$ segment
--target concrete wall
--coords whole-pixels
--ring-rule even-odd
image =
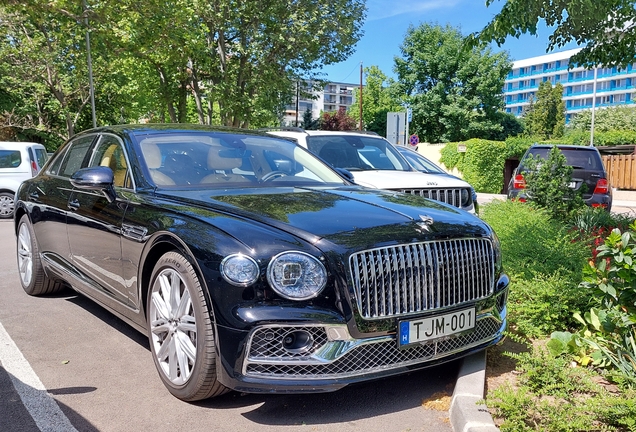
[[[463,177],[457,169],[449,170],[445,165],[440,162],[441,155],[441,151],[447,143],[436,144],[426,143],[419,143],[417,147],[417,151],[421,154],[446,171],[451,174],[459,177]]]

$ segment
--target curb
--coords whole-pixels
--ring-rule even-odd
[[[495,432],[499,431],[485,405],[478,403],[484,399],[486,356],[486,350],[484,350],[464,358],[460,367],[457,380],[451,401],[451,406],[449,412],[450,421],[454,432]]]

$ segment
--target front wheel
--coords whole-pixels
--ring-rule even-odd
[[[220,395],[230,390],[218,382],[216,371],[216,351],[213,328],[210,314],[199,279],[191,263],[182,255],[176,252],[168,252],[159,259],[152,273],[151,284],[147,301],[149,342],[154,361],[163,383],[174,396],[185,401],[194,401]]]

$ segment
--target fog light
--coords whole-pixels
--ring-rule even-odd
[[[309,332],[302,330],[297,330],[288,333],[284,336],[282,344],[283,348],[289,352],[294,353],[301,353],[308,352],[312,347],[314,343],[313,337]]]

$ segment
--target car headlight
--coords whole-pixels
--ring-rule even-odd
[[[500,271],[502,266],[502,262],[501,245],[497,235],[496,235],[493,230],[492,234],[493,246],[493,250],[495,262],[495,269],[496,271]]]
[[[301,252],[283,252],[274,257],[269,264],[267,271],[267,278],[270,285],[278,294],[285,298],[293,300],[306,300],[317,296],[326,285],[327,277],[326,269],[320,261],[311,255]]]
[[[220,265],[220,271],[224,279],[231,284],[244,287],[250,285],[256,281],[259,275],[259,268],[257,263],[251,257],[240,254],[233,254],[224,258]]]
[[[468,207],[471,203],[472,199],[472,195],[468,189],[461,189],[461,206],[464,207]]]

